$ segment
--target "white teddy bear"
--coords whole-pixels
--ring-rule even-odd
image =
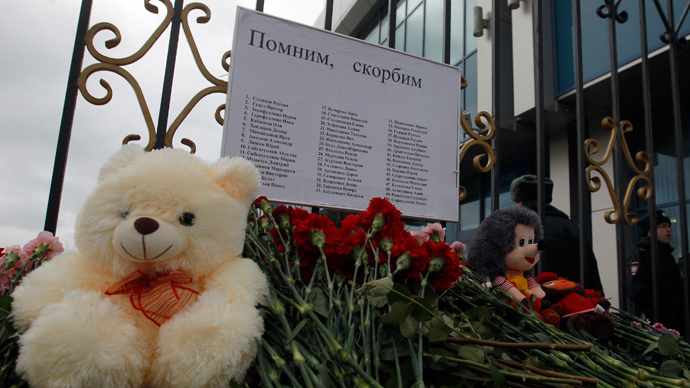
[[[256,341],[263,333],[263,321],[257,306],[269,295],[266,277],[253,261],[241,257],[249,207],[260,184],[260,175],[252,163],[241,158],[222,158],[212,164],[182,150],[164,149],[147,153],[138,145],[126,145],[102,167],[95,190],[88,196],[77,218],[75,238],[78,251],[59,256],[28,275],[14,293],[13,312],[15,325],[21,335],[17,371],[33,387],[181,387],[228,386],[231,378],[240,383],[256,354]]]

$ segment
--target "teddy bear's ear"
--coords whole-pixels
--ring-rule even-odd
[[[99,183],[106,177],[113,174],[134,161],[139,159],[145,155],[145,150],[137,144],[126,144],[119,150],[109,158],[109,160],[101,167],[98,178]]]
[[[226,158],[222,158],[215,162],[213,166],[215,173],[215,182],[219,185],[232,197],[244,201],[250,201],[254,199],[256,192],[260,186],[261,175],[252,162],[237,156],[230,159]]]

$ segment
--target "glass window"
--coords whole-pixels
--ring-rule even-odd
[[[399,26],[396,30],[395,43],[395,49],[399,50],[404,51],[405,43],[405,26],[404,24]]]
[[[403,23],[404,23],[406,16],[406,0],[402,0],[397,3],[396,19],[396,27],[398,27]]]
[[[388,9],[384,10],[385,14],[381,19],[380,35],[381,37],[380,44],[382,44],[386,43],[388,39],[389,27],[387,11],[387,10]]]
[[[473,35],[473,8],[477,6],[477,0],[466,0],[465,9],[465,47],[464,52],[466,56],[470,52],[477,49],[477,39]]]
[[[460,231],[476,229],[481,221],[480,214],[480,181],[479,177],[475,177],[463,180],[461,176],[461,185],[463,185],[467,191],[467,196],[461,204],[460,207]]]
[[[453,0],[451,3],[451,59],[450,63],[456,65],[461,61],[464,56],[464,8],[463,6],[464,0]]]
[[[464,99],[462,102],[464,109],[470,112],[474,117],[478,112],[478,102],[477,72],[477,54],[476,51],[474,53],[466,58],[464,65],[463,74],[468,81],[468,85],[464,90]]]
[[[375,44],[379,44],[379,31],[380,33],[378,26],[377,26],[363,39],[366,41]]]
[[[409,53],[413,55],[422,56],[424,52],[424,11],[423,7],[419,7],[408,17],[407,22],[405,52]]]
[[[408,0],[407,9],[407,14],[410,15],[415,9],[415,8],[421,4],[422,4],[422,0]]]
[[[432,60],[440,62],[444,59],[442,58],[443,52],[443,0],[426,0],[426,16],[424,40],[424,56]]]
[[[582,41],[583,79],[585,83],[594,79],[610,71],[609,40],[609,20],[599,17],[596,12],[601,2],[584,1],[580,3]],[[573,16],[573,6],[570,0],[554,0],[553,7],[555,39],[555,52],[556,68],[558,72],[556,90],[559,95],[574,89]],[[638,4],[634,2],[622,2],[618,8],[619,14],[625,11],[628,15],[628,20],[624,23],[616,23],[618,67],[640,58],[641,54],[641,47],[639,27],[640,14]],[[661,17],[653,1],[645,1],[645,7],[648,47],[650,52],[655,51],[665,45],[659,37],[665,30]],[[677,23],[682,15],[687,2],[677,1],[674,4],[674,17]],[[690,24],[686,20],[681,27],[679,37],[690,33]],[[666,13],[666,2],[659,2],[664,13]]]

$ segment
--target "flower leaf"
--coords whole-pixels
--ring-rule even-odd
[[[388,300],[386,296],[369,296],[367,297],[370,303],[375,307],[379,308],[384,306],[388,304]]]
[[[393,292],[389,292],[386,296],[388,297],[388,301],[391,305],[399,301],[403,301],[407,303],[412,299],[412,295],[409,289],[405,286],[399,283],[394,283],[393,288]]]
[[[464,359],[480,363],[484,363],[484,352],[482,347],[478,345],[464,345],[460,347],[458,352],[458,356]]]
[[[377,296],[384,296],[388,294],[394,286],[392,278],[388,277],[384,277],[364,284],[358,289],[356,291],[359,295],[376,297]]]
[[[288,344],[292,341],[303,327],[308,323],[309,319],[305,318],[294,328],[284,343]]]
[[[412,340],[417,333],[419,328],[419,324],[412,316],[408,316],[400,325],[400,331],[403,336],[409,340]]]
[[[327,300],[327,297],[322,289],[317,288],[313,290],[314,298],[312,302],[315,312],[324,317],[328,317],[329,311]]]
[[[678,345],[678,341],[676,337],[670,334],[664,334],[658,339],[659,351],[663,356],[669,357],[677,355],[679,350]]]
[[[411,313],[412,317],[416,319],[418,322],[422,322],[430,317],[430,311],[432,310],[432,306],[430,302],[423,298],[415,296],[413,300],[418,303],[413,304],[413,309]]]
[[[495,388],[507,387],[505,376],[501,373],[499,369],[492,365],[488,365],[491,372],[494,383]]]
[[[386,325],[400,325],[408,316],[412,310],[412,304],[408,302],[402,301],[397,301],[391,305],[391,310],[380,318],[380,323]]]
[[[659,347],[659,346],[658,342],[653,342],[655,343],[651,343],[643,353],[643,355],[645,355],[650,352],[651,352]]]
[[[448,337],[450,330],[449,328],[439,322],[435,320],[437,323],[431,325],[428,335],[428,339],[430,343],[434,343],[441,342],[445,341]]]
[[[664,374],[675,377],[679,376],[683,368],[679,362],[675,360],[667,360],[662,363],[660,367],[660,371]]]

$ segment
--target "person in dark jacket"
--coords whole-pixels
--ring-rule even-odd
[[[544,211],[544,234],[545,248],[541,255],[542,259],[541,272],[552,272],[571,281],[582,284],[584,288],[604,292],[598,269],[598,265],[590,241],[586,241],[586,250],[584,255],[587,265],[587,271],[584,281],[580,276],[580,247],[579,228],[564,212],[551,205],[553,188],[553,181],[545,176],[545,199],[546,205]],[[513,180],[510,187],[511,200],[519,205],[524,206],[536,212],[537,208],[537,187],[538,181],[536,175],[527,174]]]
[[[670,245],[672,226],[672,221],[663,210],[657,210],[657,225],[656,229],[658,246],[657,275],[660,296],[659,317],[655,320],[667,328],[674,329],[683,333],[685,328],[684,297],[683,281],[680,268],[672,254],[674,248]],[[642,232],[644,238],[637,243],[635,249],[628,257],[626,263],[628,270],[626,277],[626,284],[628,296],[634,303],[636,307],[642,311],[647,319],[653,320],[653,295],[652,288],[653,282],[651,256],[651,234],[649,216],[645,215],[638,220],[638,226]]]

